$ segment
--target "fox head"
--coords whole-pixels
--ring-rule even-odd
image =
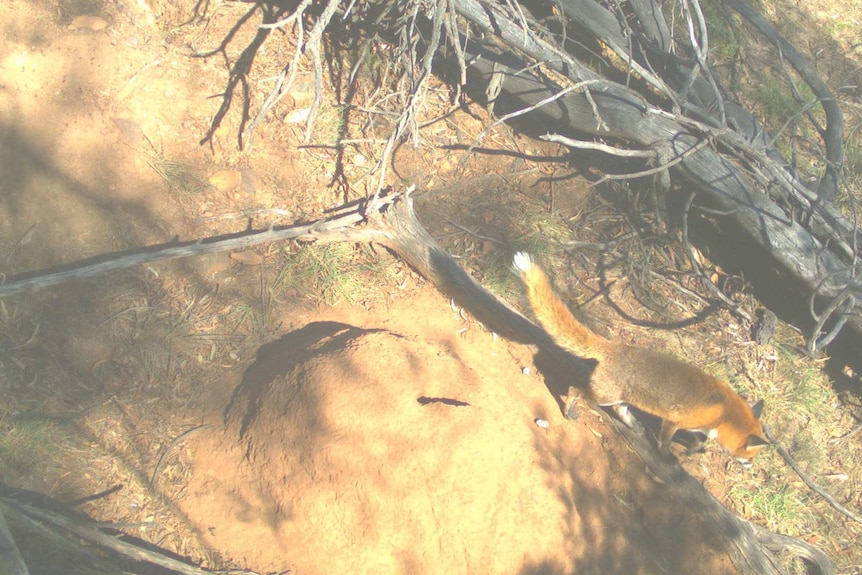
[[[750,408],[754,419],[754,425],[743,438],[742,443],[730,451],[732,456],[746,468],[751,468],[752,464],[752,460],[764,446],[770,444],[765,436],[760,419],[763,407],[763,401],[760,400]]]

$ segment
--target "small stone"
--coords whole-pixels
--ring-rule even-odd
[[[307,121],[310,114],[311,108],[299,108],[293,110],[289,113],[288,113],[284,119],[284,123],[289,124],[299,124],[304,123]]]
[[[243,183],[242,173],[238,170],[220,170],[211,175],[208,182],[220,192],[227,192],[235,190]]]

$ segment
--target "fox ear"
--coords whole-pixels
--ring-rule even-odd
[[[760,419],[763,408],[763,400],[761,399],[753,405],[751,407],[753,413],[755,417],[755,418]]]
[[[769,445],[769,441],[762,437],[757,435],[752,434],[747,437],[746,444],[748,448]]]

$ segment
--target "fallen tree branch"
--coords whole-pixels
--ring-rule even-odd
[[[198,240],[158,245],[97,256],[55,268],[6,277],[0,285],[0,298],[33,288],[42,288],[77,279],[87,278],[103,273],[149,263],[218,252],[236,250],[268,242],[282,241],[291,239],[308,242],[325,241],[345,241],[353,232],[352,228],[364,220],[364,204],[358,203],[338,210],[329,217],[310,223],[230,234]]]
[[[42,549],[61,554],[65,560],[72,564],[91,566],[93,573],[116,573],[116,575],[128,575],[126,571],[116,571],[116,566],[95,549],[81,545],[80,540],[71,538],[49,525],[32,518],[20,512],[7,504],[0,497],[0,506],[4,509],[9,521],[13,526],[16,532],[20,533],[30,541],[35,541],[39,543]],[[38,561],[31,560],[34,568],[38,568]],[[96,567],[102,567],[101,571]]]
[[[269,235],[275,231],[260,232],[237,239],[253,243],[291,238],[322,242],[343,241],[374,242],[390,249],[430,281],[443,293],[453,299],[489,329],[510,340],[536,346],[565,377],[566,387],[573,382],[587,383],[593,363],[573,356],[560,349],[542,329],[515,310],[498,299],[468,274],[434,240],[418,221],[409,192],[376,197],[345,210],[328,220],[281,230],[277,239]],[[613,428],[625,438],[640,457],[681,503],[707,519],[704,523],[720,543],[719,548],[728,554],[741,573],[764,575],[779,573],[771,556],[767,556],[755,537],[753,528],[726,509],[679,466],[662,460],[654,446],[641,436],[611,418],[607,418]],[[100,531],[98,527],[16,502],[7,504],[35,520],[59,527],[93,544],[105,547],[129,557],[152,562],[188,575],[205,575],[207,571],[144,550]],[[214,246],[234,246],[231,239],[217,243],[194,242],[183,247],[185,256],[214,250]],[[835,572],[828,559],[814,550],[805,557],[815,557],[821,574],[830,575]],[[810,549],[805,543],[794,540],[800,549]],[[131,259],[124,256],[113,264],[126,263]]]
[[[769,255],[775,272],[791,277],[809,292],[818,289],[817,302],[829,301],[849,285],[857,304],[856,310],[848,316],[845,327],[856,341],[862,340],[862,319],[858,312],[858,302],[862,302],[862,286],[855,282],[855,247],[859,231],[827,205],[799,189],[800,184],[761,147],[752,145],[743,134],[730,129],[718,129],[647,104],[641,95],[621,85],[605,82],[600,89],[590,90],[590,99],[575,90],[525,115],[530,126],[552,126],[557,134],[580,139],[585,135],[633,143],[640,149],[653,149],[663,158],[677,157],[703,140],[722,143],[728,147],[704,146],[671,168],[671,172],[688,187],[699,190],[699,197],[712,208],[727,215],[720,216],[720,226],[753,249]],[[503,75],[502,90],[515,107],[530,107],[563,90],[567,82],[552,80],[529,69],[529,61],[536,61],[575,84],[601,77],[552,45],[532,36],[525,40],[523,31],[494,10],[493,5],[472,0],[458,2],[459,13],[486,33],[495,35],[507,44],[512,51],[464,38],[465,52],[468,56],[468,92],[481,103],[482,89],[494,75]],[[788,197],[807,202],[816,235],[775,204],[764,191],[780,187]],[[764,174],[753,179],[740,165],[723,154],[727,149],[734,150],[736,158],[743,158],[754,175]],[[607,127],[595,127],[595,107]],[[793,318],[799,321],[811,321],[806,318]],[[516,56],[515,49],[526,58]]]
[[[764,192],[779,200],[788,202],[805,215],[804,224],[816,236],[849,261],[856,257],[855,245],[862,245],[862,232],[825,198],[834,193],[841,176],[839,167],[843,159],[841,140],[843,121],[838,102],[812,66],[753,9],[741,0],[726,0],[729,4],[777,46],[782,59],[789,61],[815,93],[816,99],[812,104],[820,103],[827,113],[827,125],[825,129],[812,122],[823,140],[827,168],[817,191],[810,191],[788,166],[774,145],[774,139],[753,115],[731,100],[724,101],[713,85],[698,76],[690,93],[674,94],[674,103],[690,113],[691,119],[677,115],[677,120],[713,137],[726,146],[752,170]],[[593,0],[560,0],[563,11],[583,32],[612,47],[626,45],[625,39],[633,35],[643,52],[641,56],[647,65],[652,58],[663,71],[670,86],[683,91],[695,65],[671,52],[670,30],[659,5],[652,0],[637,0],[631,3],[641,30],[628,31],[627,22]],[[727,115],[727,125],[708,111],[722,107]],[[633,57],[631,52],[616,51],[619,61],[627,62]],[[686,46],[687,38],[679,38],[679,44],[696,55],[697,46]],[[527,46],[522,52],[536,59],[534,46]],[[514,50],[521,50],[519,44],[510,44]]]
[[[96,527],[89,521],[71,517],[65,514],[41,508],[5,498],[0,498],[0,502],[7,512],[11,511],[32,521],[58,529],[99,547],[110,550],[118,554],[136,561],[142,561],[184,575],[212,575],[211,571],[183,562],[158,552],[150,550],[124,540],[120,537],[102,532],[106,525],[100,523]]]
[[[821,201],[830,202],[837,191],[842,178],[843,164],[843,115],[836,99],[829,88],[814,69],[796,48],[780,35],[777,30],[756,11],[742,0],[723,0],[776,46],[782,59],[786,59],[811,89],[823,108],[826,118],[826,126],[823,130],[815,124],[824,143],[826,155],[826,172],[819,182],[817,193]]]
[[[658,156],[654,150],[636,150],[620,148],[597,142],[590,142],[569,138],[552,133],[542,136],[541,139],[547,141],[561,144],[571,148],[592,150],[596,150],[611,155],[621,157],[656,159]],[[667,168],[667,166],[662,167]]]
[[[0,509],[0,573],[7,575],[29,575],[29,570],[17,546],[7,523],[2,509]]]
[[[519,313],[500,301],[463,270],[426,232],[416,217],[409,194],[397,197],[383,210],[369,210],[367,215],[372,239],[392,250],[433,283],[442,292],[453,299],[487,327],[497,333],[515,341],[535,345],[549,356],[569,379],[566,383],[587,381],[592,365],[559,349],[544,331]],[[701,516],[709,518],[705,523],[721,543],[720,548],[729,555],[741,573],[763,575],[780,573],[772,556],[766,554],[759,542],[765,538],[753,525],[738,518],[707,492],[700,483],[678,466],[661,459],[655,447],[642,436],[609,417],[613,429],[620,433],[650,469],[674,494],[674,499]],[[794,546],[805,558],[814,562],[822,575],[832,575],[836,571],[829,558],[806,543],[787,536],[780,536],[783,541],[794,541]]]
[[[789,552],[800,557],[815,568],[815,573],[822,575],[835,575],[837,571],[834,565],[827,555],[812,545],[797,538],[772,532],[754,523],[747,523],[759,543],[774,552]]]
[[[504,116],[512,120],[519,114],[530,125],[540,116],[550,120],[559,136],[587,140],[599,138],[606,144],[655,152],[663,165],[693,149],[698,148],[670,171],[659,170],[660,186],[672,192],[681,185],[700,189],[702,199],[728,215],[719,224],[737,227],[732,233],[760,252],[771,254],[777,273],[790,275],[808,288],[823,284],[816,295],[818,307],[826,306],[856,274],[857,245],[862,245],[862,232],[827,201],[840,181],[842,120],[837,102],[805,59],[742,0],[725,1],[777,46],[780,53],[812,87],[828,118],[824,128],[811,118],[824,143],[827,168],[817,193],[807,189],[775,148],[773,139],[750,113],[726,98],[709,66],[707,29],[698,0],[687,0],[678,6],[685,16],[686,33],[675,39],[659,4],[653,0],[634,0],[627,5],[589,0],[560,0],[554,3],[553,18],[560,26],[542,27],[526,7],[507,0],[436,0],[425,4],[416,1],[363,5],[322,1],[317,13],[298,16],[309,3],[299,1],[286,20],[279,20],[289,9],[264,14],[263,32],[285,25],[294,27],[299,45],[277,82],[288,82],[306,43],[311,57],[320,51],[311,49],[307,34],[320,32],[331,17],[331,34],[346,32],[364,36],[362,55],[380,40],[393,56],[388,99],[400,105],[391,111],[391,130],[366,177],[375,176],[369,193],[381,193],[395,149],[409,138],[418,143],[418,113],[427,94],[432,59],[450,67],[456,102],[462,88],[488,106],[507,99],[519,103]],[[843,331],[862,342],[862,286],[853,286],[854,309],[849,312]],[[595,41],[603,59],[603,75],[577,59],[580,50]],[[787,318],[809,331],[811,319]],[[352,26],[347,20],[368,18],[371,26]],[[359,57],[349,75],[349,84],[355,84]],[[617,72],[626,73],[624,82],[609,79]],[[276,98],[285,90],[283,84],[269,95]],[[268,97],[256,121],[272,103]]]
[[[721,540],[730,544],[728,552],[736,566],[744,573],[785,575],[770,552],[789,551],[810,562],[818,575],[836,575],[835,563],[824,553],[815,547],[795,537],[774,533],[763,527],[735,516],[708,493],[699,482],[677,465],[652,455],[655,449],[645,438],[616,419],[609,417],[607,421],[625,440],[645,463],[651,476],[674,490],[675,498],[680,505],[696,513],[710,518],[705,524]]]
[[[737,316],[742,318],[749,322],[752,322],[752,317],[746,312],[735,302],[721,291],[721,290],[704,272],[700,263],[694,253],[689,237],[689,214],[695,198],[696,198],[696,192],[691,192],[683,208],[682,217],[682,244],[692,270],[694,274],[709,291]]]

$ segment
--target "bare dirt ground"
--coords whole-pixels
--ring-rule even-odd
[[[140,525],[126,531],[210,568],[241,568],[270,573],[731,573],[727,556],[714,548],[702,519],[668,500],[637,459],[602,423],[607,415],[584,410],[578,423],[564,421],[528,349],[496,338],[393,257],[366,247],[336,246],[317,250],[273,244],[238,254],[222,254],[128,270],[1,300],[0,312],[0,482],[69,502],[122,484],[122,489],[77,508],[98,520]],[[38,2],[14,0],[0,5],[0,270],[10,275],[121,249],[308,219],[359,195],[371,154],[354,146],[341,153],[329,147],[340,130],[337,109],[323,110],[313,147],[301,148],[303,125],[292,123],[291,112],[308,104],[307,82],[257,127],[252,150],[237,150],[240,104],[234,105],[213,133],[213,118],[222,103],[228,71],[253,36],[256,20],[238,29],[223,51],[219,46],[250,6],[242,3]],[[472,272],[515,302],[512,280],[500,278],[510,256],[499,240],[507,234],[525,240],[553,233],[551,221],[524,217],[548,201],[544,182],[561,168],[541,160],[555,150],[500,131],[484,144],[512,152],[461,159],[443,146],[467,143],[482,129],[482,109],[430,127],[422,147],[398,151],[391,181],[434,191],[418,203],[423,222]],[[607,307],[595,310],[599,328],[625,340],[729,365],[760,396],[787,377],[822,366],[751,342],[747,330],[722,313],[709,316],[687,335],[657,333],[627,323]],[[750,474],[739,470],[714,448],[683,463],[718,497],[741,514],[774,528],[776,519],[756,503],[764,484],[779,482],[796,501],[806,492],[776,459]],[[822,545],[849,574],[860,570],[860,526],[839,519],[819,501],[805,499],[795,534]],[[576,179],[554,183],[552,208],[562,221],[581,222],[626,231],[625,221]],[[606,286],[609,300],[625,309],[637,298],[619,279],[633,270],[615,270],[615,279],[597,275],[592,257],[580,256],[558,271],[568,298]],[[847,505],[860,507],[861,475],[846,442],[809,455]],[[249,88],[258,105],[291,44],[276,38],[262,48]],[[75,567],[23,538],[20,542],[35,573],[77,572]],[[837,410],[829,433],[836,439],[851,431],[856,419]],[[777,431],[796,432],[809,422],[789,418]],[[840,406],[828,383],[816,399]]]

